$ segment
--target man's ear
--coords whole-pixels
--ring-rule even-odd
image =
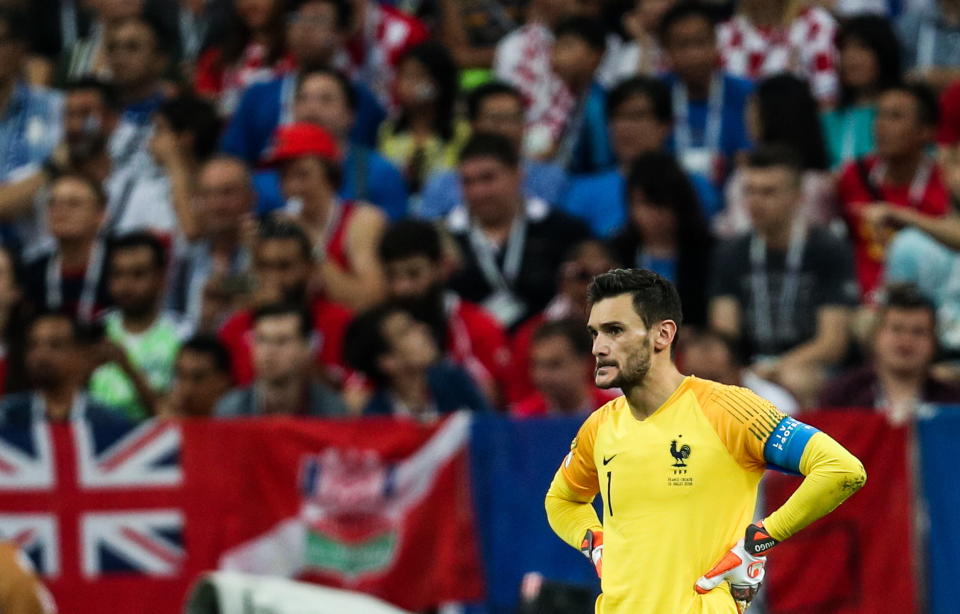
[[[654,341],[654,348],[657,353],[665,350],[669,351],[678,332],[678,326],[676,322],[672,320],[663,320],[657,325],[656,334]]]

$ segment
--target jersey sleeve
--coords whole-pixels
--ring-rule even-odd
[[[740,465],[750,470],[759,471],[770,468],[790,473],[800,474],[800,461],[807,442],[818,430],[783,414],[771,403],[747,389],[733,386],[724,386],[710,382],[703,382],[697,389],[698,400],[705,415],[730,453]]]
[[[594,448],[601,410],[591,414],[584,423],[571,443],[570,450],[561,465],[559,472],[565,479],[571,491],[584,500],[591,500],[599,491],[599,486],[596,467],[594,459]]]

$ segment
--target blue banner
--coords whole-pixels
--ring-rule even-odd
[[[518,604],[521,581],[526,572],[539,572],[547,579],[582,585],[599,592],[599,583],[592,566],[579,552],[566,544],[552,532],[547,522],[544,504],[545,493],[584,418],[553,418],[514,420],[493,415],[475,415],[471,446],[472,476],[475,508],[488,597],[485,607],[470,610],[487,614],[514,614]]]
[[[943,407],[931,418],[918,421],[917,428],[920,457],[919,481],[927,506],[930,522],[927,543],[927,553],[928,613],[933,614],[955,614],[960,600],[960,583],[956,582],[960,575],[960,473],[954,463],[960,441],[960,406]]]

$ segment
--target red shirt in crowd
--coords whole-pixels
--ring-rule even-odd
[[[542,312],[530,318],[519,327],[514,334],[511,341],[511,349],[513,369],[513,380],[511,384],[512,398],[525,399],[534,393],[535,389],[530,372],[532,340],[535,332],[543,323],[547,321],[546,312]]]
[[[505,331],[494,318],[480,306],[461,299],[452,293],[446,298],[447,329],[446,350],[449,357],[453,362],[462,366],[483,389],[495,387],[508,402],[516,400],[511,387],[512,377],[510,352]]]
[[[511,409],[511,414],[515,417],[522,418],[526,418],[546,416],[551,414],[546,398],[539,392],[534,393],[515,405]],[[621,395],[618,391],[598,389],[591,385],[590,388],[590,406],[582,409],[580,413],[588,413],[593,411]]]
[[[874,155],[864,158],[866,172],[861,172],[856,162],[850,163],[843,169],[839,184],[839,198],[843,214],[854,242],[856,270],[862,294],[866,298],[882,282],[885,248],[890,236],[878,236],[872,227],[859,214],[859,210],[863,205],[881,201],[900,207],[909,207],[929,216],[943,216],[948,212],[950,205],[949,193],[944,183],[939,166],[933,163],[926,174],[921,167],[914,181],[906,185],[894,185],[883,179],[882,174],[878,173],[878,159]],[[870,186],[863,179],[865,173],[869,179]]]
[[[952,146],[960,143],[960,81],[956,81],[944,90],[940,97],[940,121],[938,126],[937,141],[940,145]]]
[[[347,309],[322,297],[316,297],[311,301],[310,310],[313,317],[315,342],[315,359],[318,366],[335,381],[341,380],[346,372],[342,357],[344,336],[352,315]],[[253,332],[253,313],[249,310],[242,310],[235,313],[223,326],[219,335],[221,341],[227,348],[231,357],[232,373],[236,386],[241,387],[250,384],[254,377],[252,354]]]

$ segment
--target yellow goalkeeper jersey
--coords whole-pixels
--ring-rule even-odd
[[[614,400],[594,412],[581,427],[550,491],[568,500],[591,501],[598,493],[602,496],[604,540],[602,594],[597,603],[597,613],[733,614],[737,611],[726,583],[706,595],[696,594],[693,584],[741,537],[753,517],[758,485],[768,461],[775,456],[783,468],[798,472],[800,455],[806,442],[817,430],[788,418],[769,403],[748,390],[687,376],[668,400],[643,422],[633,417],[624,396]],[[569,535],[560,535],[573,546],[583,537],[582,525]],[[788,429],[800,430],[798,445],[784,446],[795,434]]]

